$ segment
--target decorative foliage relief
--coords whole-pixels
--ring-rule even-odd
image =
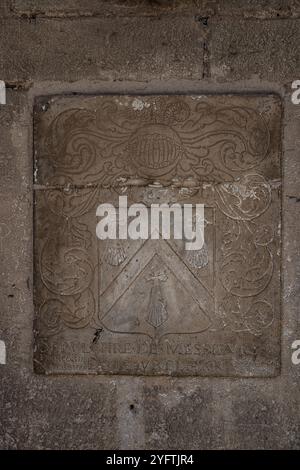
[[[269,128],[263,115],[250,107],[242,106],[230,106],[196,99],[190,102],[185,99],[176,97],[145,97],[140,99],[136,98],[123,102],[117,99],[106,98],[101,101],[101,105],[94,109],[71,108],[59,113],[51,123],[44,138],[42,159],[50,162],[55,174],[71,175],[77,181],[79,176],[82,183],[96,183],[107,187],[132,178],[141,178],[170,181],[174,178],[194,177],[198,181],[211,181],[220,182],[234,179],[241,172],[248,171],[260,165],[267,156],[270,142]]]
[[[280,104],[277,97],[271,96],[151,96],[137,97],[117,96],[52,98],[37,105],[35,112],[36,189],[35,242],[36,371],[50,373],[66,372],[195,375],[266,375],[275,373],[279,362],[280,242],[280,166],[279,162]],[[182,241],[172,240],[142,241],[120,240],[100,242],[96,237],[96,206],[103,201],[117,205],[119,194],[128,195],[129,203],[142,202],[148,206],[153,202],[205,203],[205,242],[202,250],[185,252]]]

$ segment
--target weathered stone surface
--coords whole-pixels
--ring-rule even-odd
[[[0,449],[45,449],[116,448],[119,444],[115,385],[108,378],[105,383],[98,380],[92,384],[75,378],[71,382],[63,378],[52,378],[40,376],[33,373],[33,347],[32,250],[33,239],[32,166],[31,124],[32,120],[27,92],[7,90],[7,105],[0,105],[0,131],[1,149],[0,182],[0,339],[6,344],[6,364],[0,364],[0,418]],[[82,430],[88,422],[88,429]]]
[[[300,339],[299,304],[300,300],[300,254],[299,151],[299,107],[290,102],[290,82],[299,78],[298,21],[285,19],[299,16],[299,0],[245,0],[209,1],[203,10],[201,1],[190,8],[189,2],[153,2],[115,1],[111,2],[70,0],[65,2],[17,0],[1,2],[1,43],[1,77],[23,88],[26,79],[26,94],[20,88],[8,91],[8,105],[0,107],[0,224],[2,241],[0,259],[0,337],[7,345],[7,365],[0,365],[0,448],[71,449],[135,449],[152,448],[228,449],[232,448],[299,449],[300,366],[291,363],[292,342]],[[275,91],[283,97],[283,134],[271,122],[273,153],[282,139],[283,166],[281,289],[281,373],[275,377],[193,377],[82,375],[57,376],[38,374],[33,370],[33,350],[39,340],[39,335],[33,341],[32,250],[33,245],[31,187],[33,150],[29,141],[33,132],[31,111],[33,96],[72,92],[95,93],[241,93]],[[270,183],[278,178],[274,167],[261,165],[259,170]],[[63,349],[79,369],[78,353]],[[240,374],[248,373],[250,365],[244,362]],[[45,184],[52,171],[45,167]],[[88,340],[97,338],[95,328]],[[109,277],[114,268],[103,272]],[[14,26],[9,18],[15,15]],[[168,46],[161,46],[167,37]],[[79,84],[69,82],[74,80],[82,80]]]
[[[1,377],[0,402],[1,412],[0,449],[68,449],[116,449],[119,445],[118,427],[116,409],[116,388],[113,383],[89,382],[85,381],[80,378],[73,378],[71,382],[61,378],[53,378],[23,374],[19,370],[13,374],[6,374]]]
[[[277,19],[283,18],[298,17],[300,13],[300,5],[298,0],[243,0],[242,2],[239,0],[226,0],[226,2],[216,2],[215,9],[215,14],[221,17],[236,16],[238,17],[264,19],[272,18]]]
[[[72,97],[42,97],[35,105],[36,182],[40,185],[60,186],[68,184],[81,186],[94,185],[109,187],[150,184],[156,181],[165,184],[170,183],[188,187],[197,183],[230,182],[253,169],[270,181],[281,177],[279,160],[281,107],[279,98],[270,95],[261,100],[258,96],[200,96],[182,97],[140,96],[124,97],[120,96]],[[162,153],[159,161],[155,161],[154,153],[157,138]]]
[[[213,440],[215,449],[221,447],[224,436],[224,426],[222,420],[214,420],[215,406],[214,393],[206,387],[198,387],[193,384],[189,384],[187,388],[182,384],[177,384],[175,388],[173,383],[173,387],[164,385],[145,386],[143,392],[143,406],[145,410],[144,416],[145,422],[145,445],[147,449],[203,449],[210,448]],[[202,423],[201,427],[197,423]]]
[[[114,15],[123,16],[128,16],[137,15],[148,16],[174,13],[174,14],[195,13],[200,13],[203,15],[209,15],[213,13],[213,7],[215,2],[208,0],[157,0],[153,1],[145,0],[90,0],[87,2],[84,0],[69,0],[62,2],[58,0],[12,0],[11,8],[14,13],[19,15],[30,16],[36,15],[54,17],[93,16],[97,15],[102,16]]]
[[[280,334],[279,304],[280,206],[280,151],[279,138],[281,109],[280,100],[274,95],[260,97],[253,96],[183,97],[127,97],[57,98],[39,103],[36,108],[35,137],[37,179],[35,223],[36,243],[36,272],[35,293],[37,338],[36,371],[48,373],[123,373],[141,375],[273,375],[279,372]],[[187,252],[183,240],[96,240],[95,210],[99,202],[110,202],[117,208],[120,194],[128,196],[128,205],[143,202],[148,208],[153,203],[205,204],[206,241],[202,250]]]
[[[299,306],[300,284],[300,262],[299,258],[300,248],[300,230],[298,221],[300,220],[300,190],[299,183],[300,179],[299,154],[300,112],[299,105],[293,104],[288,94],[285,101],[284,130],[283,148],[285,156],[283,163],[283,173],[284,177],[282,213],[283,215],[283,246],[282,267],[284,283],[283,300],[283,310],[285,323],[283,325],[282,352],[282,360],[285,377],[289,376],[299,382],[300,376],[300,367],[293,364],[291,360],[291,344],[300,337]]]
[[[279,81],[286,84],[294,80],[299,76],[300,70],[299,62],[300,44],[300,32],[298,20],[272,21],[238,20],[228,20],[226,21],[214,21],[210,23],[211,29],[211,42],[210,46],[211,60],[211,75],[213,79],[220,81],[250,79],[257,78],[274,82]]]
[[[11,15],[10,6],[10,0],[4,0],[1,2],[0,9],[0,16],[1,18],[5,18]]]
[[[299,340],[300,336],[299,307],[300,285],[300,262],[299,258],[300,248],[300,231],[298,222],[300,215],[300,206],[299,197],[290,197],[286,195],[283,200],[283,225],[284,229],[283,246],[282,269],[284,284],[283,299],[282,306],[284,318],[282,342],[282,362],[284,374],[284,381],[288,378],[293,379],[299,390],[300,378],[300,366],[292,363],[291,358],[293,351],[291,347],[294,341]]]
[[[286,157],[283,170],[285,177],[285,194],[287,198],[299,198],[299,192],[300,170],[299,162],[300,156],[300,106],[292,103],[290,96],[287,96],[285,102],[284,125],[284,137],[283,144]]]
[[[258,387],[247,384],[244,388],[244,395],[242,388],[238,386],[235,390],[231,390],[233,395],[232,400],[233,411],[232,415],[233,421],[231,429],[230,444],[230,448],[241,449],[285,449],[298,448],[300,443],[299,438],[299,404],[290,396],[288,402],[278,393],[281,385],[277,384],[277,391],[270,400],[270,385],[266,390],[258,390]],[[293,413],[289,412],[293,409]]]
[[[298,0],[242,0],[226,0],[226,2],[219,2],[215,0],[157,0],[153,1],[145,0],[108,0],[91,0],[87,2],[83,0],[68,0],[64,2],[57,0],[12,0],[10,7],[13,14],[25,17],[35,17],[39,16],[52,17],[100,16],[109,16],[113,15],[124,16],[145,16],[194,14],[204,19],[216,16],[225,17],[238,17],[264,19],[271,18],[283,18],[298,17],[300,13],[300,6]]]
[[[21,20],[2,20],[0,24],[0,52],[2,59],[0,63],[0,76],[2,80],[8,81],[31,80],[61,80],[70,81],[94,79],[111,80],[125,79],[146,80],[157,78],[165,79],[176,78],[202,78],[203,41],[200,25],[191,18],[174,18],[171,23],[166,19],[140,18],[138,22],[133,19],[124,19],[120,18],[105,20],[98,18],[83,18],[64,21],[60,19],[47,20],[39,19],[33,22]]]
[[[238,380],[222,379],[202,379],[200,383],[198,378],[169,379],[160,382],[156,380],[146,384],[143,390],[144,426],[144,436],[145,448],[196,449],[289,449],[299,448],[299,404],[297,387],[286,378],[278,377],[270,379],[242,379]]]
[[[26,93],[21,92],[17,93],[7,90],[6,97],[7,104],[0,107],[0,136],[1,140],[0,157],[0,191],[3,197],[7,197],[11,198],[12,194],[19,193],[23,193],[27,191],[32,181],[32,161],[27,158],[28,153],[31,143],[31,139],[32,131],[28,122],[30,113],[26,97]]]
[[[0,338],[5,342],[7,351],[7,360],[10,369],[15,368],[19,369],[30,366],[32,361],[30,347],[32,336],[30,325],[33,321],[32,308],[32,298],[31,294],[32,280],[31,262],[32,256],[31,248],[32,230],[32,211],[31,196],[24,197],[19,195],[7,198],[0,193],[1,200],[0,233],[0,261],[1,265],[0,278],[0,307],[1,311],[0,328]],[[4,217],[3,211],[7,212]]]
[[[29,319],[33,319],[31,311],[32,305],[30,288],[32,275],[31,271],[32,203],[31,183],[32,179],[32,161],[29,152],[32,132],[29,125],[30,114],[25,93],[7,90],[6,99],[7,105],[0,105],[0,139],[1,143],[0,158],[0,261],[1,268],[0,273],[0,339],[5,342],[7,353],[7,360],[11,368],[20,368],[28,366],[31,361],[30,352],[28,346],[28,338],[32,338],[32,332],[27,323],[27,317],[23,314],[24,310],[29,314]]]

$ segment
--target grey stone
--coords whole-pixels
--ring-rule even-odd
[[[204,20],[209,19],[215,16],[226,17],[238,17],[264,19],[271,18],[281,18],[298,17],[300,12],[300,6],[298,0],[242,0],[226,0],[226,2],[219,2],[215,0],[158,0],[154,1],[142,0],[123,0],[105,1],[91,0],[87,2],[83,0],[68,0],[64,2],[57,0],[12,0],[11,5],[12,13],[19,16],[33,18],[41,16],[48,17],[59,17],[98,16],[102,17],[109,16],[148,16],[171,15],[197,15]]]
[[[211,448],[213,440],[213,446],[217,448],[222,445],[223,431],[223,424],[221,420],[218,422],[212,418],[215,410],[214,401],[214,395],[211,390],[205,387],[198,387],[189,384],[188,388],[183,385],[169,386],[164,385],[159,385],[145,386],[143,392],[143,407],[145,411],[144,417],[145,421],[145,437],[146,449],[174,449],[178,450],[191,449],[202,449]]]
[[[2,18],[6,18],[10,16],[12,14],[10,10],[10,0],[4,0],[1,2],[0,9],[0,17]]]
[[[52,380],[26,374],[20,374],[20,370],[14,374],[10,373],[1,378],[0,405],[1,411],[0,449],[75,449],[115,449],[119,446],[118,427],[116,417],[116,390],[114,384],[92,383],[76,378],[70,382],[62,378]]]
[[[118,18],[114,19],[86,18],[69,20],[55,19],[51,20],[41,19],[32,22],[21,20],[2,20],[0,24],[0,78],[5,81],[52,80],[76,81],[81,80],[118,80],[122,79],[147,80],[154,78],[168,79],[181,77],[190,79],[202,77],[203,35],[199,24],[192,18],[174,18],[171,22],[167,19],[140,18],[137,23],[134,19]]]
[[[274,82],[279,81],[283,83],[288,83],[296,79],[300,73],[299,64],[300,40],[300,32],[298,20],[273,21],[243,20],[234,20],[220,21],[216,20],[211,22],[211,41],[210,45],[211,73],[212,78],[219,81],[225,81],[247,79],[259,79]]]
[[[143,0],[99,0],[90,0],[87,2],[84,0],[69,0],[62,2],[58,0],[12,0],[12,9],[15,14],[30,17],[36,15],[40,16],[59,17],[88,16],[116,16],[131,16],[135,15],[148,16],[167,14],[175,14],[180,15],[185,14],[200,13],[204,16],[213,13],[214,2],[207,0],[157,0],[153,1]]]
[[[0,331],[1,339],[5,342],[7,351],[7,362],[10,368],[19,368],[31,366],[31,353],[30,348],[32,336],[30,325],[33,321],[31,288],[32,284],[31,261],[32,217],[32,205],[29,198],[20,196],[4,198],[2,194],[0,225],[1,230],[0,249],[1,270],[0,275],[0,300],[1,316]],[[6,211],[5,217],[3,211]]]
[[[35,222],[36,248],[35,258],[36,326],[37,333],[36,370],[43,373],[116,373],[140,375],[179,375],[267,376],[279,373],[280,336],[279,285],[280,225],[280,148],[279,144],[281,107],[280,100],[277,96],[224,96],[179,97],[155,96],[68,98],[43,99],[35,109],[35,138],[37,179]],[[95,208],[101,201],[117,205],[119,194],[128,196],[128,205],[142,202],[149,208],[152,202],[190,204],[205,203],[205,244],[201,250],[187,252],[183,240],[96,240]]]
[[[300,265],[299,263],[300,241],[299,224],[300,210],[299,183],[300,179],[299,158],[300,106],[292,103],[290,94],[287,94],[285,101],[284,130],[284,134],[283,147],[285,158],[283,162],[283,171],[284,177],[282,211],[283,217],[283,248],[282,265],[284,285],[283,298],[283,310],[285,322],[283,326],[283,348],[282,361],[284,365],[285,377],[289,377],[297,381],[300,379],[300,368],[292,364],[291,357],[292,352],[291,347],[292,343],[300,337],[299,308]]]
[[[283,143],[285,155],[287,157],[284,162],[285,188],[285,196],[291,198],[295,197],[297,199],[299,195],[300,167],[299,168],[300,148],[300,138],[299,134],[300,130],[300,106],[292,103],[290,95],[287,95],[285,102],[284,127],[284,139]]]
[[[31,314],[32,302],[30,287],[32,275],[30,267],[32,254],[31,249],[32,227],[32,162],[29,152],[31,145],[30,112],[29,112],[26,93],[7,90],[6,99],[7,105],[0,105],[0,133],[1,139],[0,162],[0,262],[1,266],[0,275],[0,308],[1,312],[0,331],[0,337],[5,343],[7,351],[7,360],[11,368],[26,367],[30,361],[30,351],[28,347],[28,338],[32,338],[32,333],[28,327],[26,316],[23,312],[29,312],[29,319],[33,319]]]
[[[32,131],[29,124],[30,111],[28,105],[26,93],[22,92],[14,93],[9,88],[6,92],[6,105],[0,106],[0,132],[1,138],[0,161],[0,191],[8,196],[17,193],[26,193],[32,181],[32,160],[27,158],[31,143]]]
[[[0,364],[0,448],[7,449],[155,449],[246,449],[299,449],[300,365],[292,364],[292,342],[300,339],[299,306],[300,302],[299,231],[300,210],[299,179],[299,106],[291,103],[291,81],[299,78],[299,0],[196,1],[173,2],[160,0],[155,2],[127,0],[101,1],[14,0],[1,2],[0,79],[8,80],[7,106],[0,105],[0,219],[2,243],[0,253],[0,339],[7,345],[7,365]],[[60,93],[196,93],[248,93],[254,90],[264,102],[266,92],[278,92],[283,99],[283,126],[280,132],[279,103],[268,113],[264,107],[261,115],[268,114],[267,124],[273,131],[271,137],[272,157],[260,165],[259,170],[273,187],[274,202],[270,211],[261,216],[276,224],[281,200],[282,237],[281,278],[274,300],[281,313],[280,322],[267,339],[267,348],[272,342],[275,376],[249,377],[250,361],[237,362],[239,377],[183,377],[116,375],[83,375],[77,349],[62,350],[78,368],[75,375],[53,375],[37,374],[40,337],[34,323],[32,248],[34,244],[32,186],[34,150],[32,144],[33,124],[32,115],[34,95],[38,97],[37,103],[50,105],[43,118],[47,127],[56,102],[63,107],[64,98],[39,99],[41,95]],[[54,168],[43,164],[37,176],[42,187],[36,186],[36,193],[63,193],[66,201],[69,193],[46,186]],[[99,347],[102,332],[92,328],[88,340]],[[278,172],[280,164],[271,165],[282,146],[282,176]],[[281,177],[284,193],[274,201]],[[108,280],[114,267],[102,271]],[[40,215],[44,206],[40,203],[39,224],[44,220]],[[86,187],[75,186],[83,195]],[[281,332],[281,353],[279,357],[279,336]],[[115,197],[125,189],[121,184]],[[36,135],[42,143],[43,131]],[[50,221],[48,209],[43,216]],[[38,269],[34,284],[38,287]],[[41,157],[43,146],[36,149]]]
[[[217,2],[215,10],[216,15],[223,17],[230,17],[254,18],[263,20],[271,18],[277,19],[284,18],[298,17],[300,12],[300,5],[298,0],[243,0],[243,3],[239,0],[228,0],[225,2]]]
[[[36,156],[35,167],[35,180],[38,185],[61,187],[68,184],[80,186],[97,185],[103,188],[142,185],[157,182],[164,184],[175,182],[174,178],[178,178],[181,185],[189,187],[196,181],[203,183],[232,182],[241,172],[256,169],[269,181],[280,178],[280,127],[282,110],[279,96],[267,95],[263,100],[258,96],[177,96],[105,96],[62,96],[43,97],[37,100],[35,107],[35,127],[34,131]],[[162,149],[165,139],[169,147],[169,153],[165,150],[168,158],[163,161],[154,161],[150,151],[158,137]],[[232,146],[224,140],[227,134],[238,135]],[[142,151],[146,144],[147,154]],[[220,138],[214,137],[214,131]]]
[[[290,397],[289,404],[274,394],[274,398],[270,401],[270,392],[266,394],[263,390],[258,390],[254,387],[248,385],[246,396],[242,396],[240,388],[234,392],[233,403],[234,408],[232,432],[231,439],[232,447],[240,449],[291,449],[299,446],[299,404]]]

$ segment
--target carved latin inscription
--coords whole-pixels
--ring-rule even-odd
[[[271,376],[279,372],[280,342],[280,141],[281,107],[279,98],[273,95],[245,96],[224,95],[220,96],[135,96],[57,97],[45,98],[36,103],[35,116],[36,189],[35,198],[35,370],[40,373],[130,374],[134,375]],[[204,246],[199,250],[186,251],[185,240],[119,240],[99,240],[96,236],[96,207],[104,202],[118,205],[119,195],[127,195],[129,204],[143,202],[149,209],[152,203],[205,204]]]

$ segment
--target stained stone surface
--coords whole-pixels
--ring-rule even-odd
[[[65,19],[61,18],[43,19],[37,18],[34,22],[14,17],[10,21],[0,17],[0,51],[2,59],[0,63],[0,76],[4,81],[35,83],[39,81],[49,81],[72,82],[82,80],[110,81],[127,79],[140,81],[159,78],[163,80],[175,79],[180,76],[187,79],[196,79],[204,73],[202,64],[204,35],[202,27],[191,17],[182,16],[171,19],[139,17],[138,21],[134,18],[123,18],[115,12],[112,18],[101,18],[97,17]],[[84,91],[89,91],[88,86]]]
[[[34,365],[37,373],[104,374],[253,377],[278,375],[280,371],[280,266],[281,180],[280,157],[281,101],[277,95],[160,96],[61,96],[40,98],[36,103],[34,115],[35,177],[35,277],[34,281],[35,329]],[[120,195],[128,195],[128,204],[143,203],[149,208],[152,203],[205,204],[205,243],[201,250],[185,251],[184,240],[99,240],[96,236],[96,207],[102,202],[113,203],[117,208]]]

